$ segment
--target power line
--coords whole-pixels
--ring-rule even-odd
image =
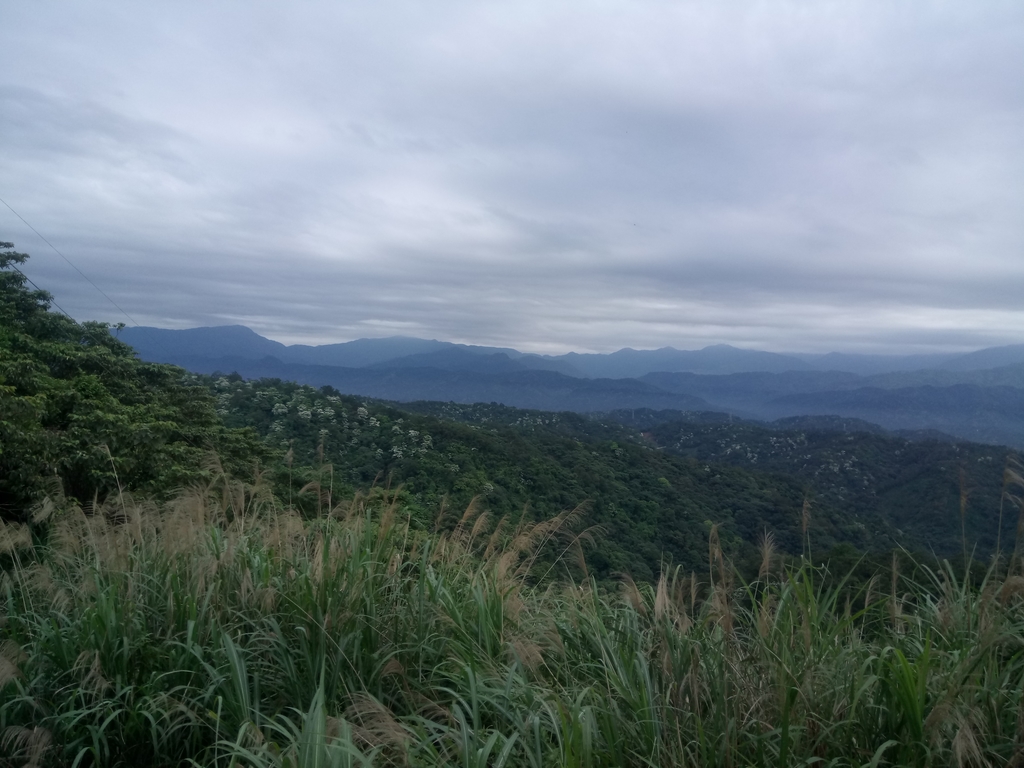
[[[0,197],[0,203],[2,203],[56,253],[115,307],[122,314],[131,321],[134,326],[139,327],[138,323],[107,294],[81,270],[23,217],[16,211],[4,200]],[[54,302],[55,306],[59,306]]]
[[[132,322],[135,327],[140,328],[139,324],[109,296],[87,276],[46,238],[4,200],[0,197],[0,203],[2,203],[52,249],[73,268],[117,309]],[[49,302],[77,326],[81,327],[80,323],[55,302],[51,293]],[[16,271],[31,285],[38,291],[42,291],[15,263],[8,264]],[[112,378],[115,374],[102,358],[96,358],[97,362]],[[186,434],[182,430],[181,437],[194,448],[200,447]]]
[[[41,293],[48,293],[44,291],[33,281],[15,264],[12,263],[8,265],[21,275],[31,286]],[[69,313],[67,313],[53,298],[50,294],[49,303],[56,307],[61,313],[74,323],[79,324]]]
[[[73,267],[116,307],[138,327],[137,323],[107,295],[65,257],[22,217],[0,197],[0,201],[6,206],[31,229]],[[33,288],[42,293],[49,293],[42,289],[13,262],[6,265],[13,269],[25,279]],[[54,306],[78,328],[84,327],[57,303],[50,293],[48,303]],[[112,378],[116,375],[103,358],[95,358],[96,363]],[[200,448],[188,435],[181,432],[182,439],[194,448]]]

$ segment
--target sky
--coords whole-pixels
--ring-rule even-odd
[[[717,344],[792,352],[945,352],[1024,342],[1024,5],[1017,0],[875,2],[684,0],[460,2],[72,2],[0,3],[5,60],[0,75],[0,237],[32,255],[25,272],[75,318],[174,328],[240,323],[284,343],[330,343],[364,337],[404,335],[549,353]],[[16,211],[107,295],[112,304],[10,210]]]

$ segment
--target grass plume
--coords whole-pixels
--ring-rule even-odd
[[[978,588],[949,568],[928,571],[918,584],[893,569],[890,590],[852,594],[806,561],[787,571],[775,561],[771,535],[764,538],[762,578],[738,585],[712,528],[707,584],[668,568],[653,586],[623,577],[620,592],[605,591],[576,567],[581,509],[538,523],[493,520],[476,503],[447,531],[418,531],[388,493],[358,498],[310,520],[278,507],[258,488],[215,473],[210,483],[161,506],[124,495],[88,511],[54,502],[46,509],[47,543],[34,545],[21,528],[4,530],[3,619],[0,632],[0,748],[11,765],[400,766],[549,766],[1008,765],[1021,761],[1024,690],[1024,590],[1020,576],[997,579],[995,569]]]

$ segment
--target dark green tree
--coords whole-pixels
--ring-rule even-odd
[[[33,289],[20,267],[29,257],[14,250],[13,244],[0,241],[0,515],[8,519],[23,518],[34,504],[58,482],[68,496],[84,502],[124,489],[138,489],[161,496],[201,478],[203,459],[213,451],[240,473],[267,451],[251,431],[224,429],[206,389],[189,384],[189,376],[179,368],[139,362],[132,349],[112,336],[106,323],[80,323],[51,309],[52,297],[47,292]]]

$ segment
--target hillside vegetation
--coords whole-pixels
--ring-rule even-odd
[[[511,423],[467,424],[286,382],[222,377],[208,380],[217,395],[218,411],[228,425],[251,425],[280,451],[290,451],[294,467],[278,466],[274,484],[303,509],[314,513],[320,497],[314,489],[329,491],[335,499],[375,484],[399,490],[401,500],[422,528],[448,523],[472,502],[494,515],[540,521],[581,505],[596,544],[586,552],[589,568],[602,579],[624,571],[639,579],[653,580],[664,562],[696,568],[704,561],[709,531],[717,522],[724,545],[732,556],[753,563],[760,535],[774,529],[787,550],[799,552],[803,486],[793,479],[724,466],[711,471],[706,465],[669,456],[631,439],[630,433],[611,423],[602,427],[578,415],[504,410]],[[813,523],[813,534],[825,549],[863,534],[855,525],[846,530],[824,512]]]
[[[251,431],[225,429],[205,388],[185,384],[180,369],[138,361],[131,348],[111,337],[107,324],[79,323],[50,309],[50,295],[30,288],[18,266],[28,257],[13,250],[11,243],[0,243],[0,517],[25,519],[26,510],[56,484],[65,493],[82,501],[102,499],[122,486],[162,496],[203,477],[202,461],[213,450],[230,468],[243,473],[267,452]]]
[[[573,564],[572,514],[535,524],[504,524],[467,512],[450,534],[417,533],[401,506],[355,500],[311,521],[272,503],[266,490],[221,477],[160,507],[117,498],[89,513],[59,500],[37,511],[35,524],[49,526],[49,545],[34,547],[26,524],[5,525],[0,533],[4,572],[0,707],[4,751],[13,764],[132,766],[585,766],[1015,765],[1023,753],[1019,713],[1024,705],[1024,578],[991,575],[977,590],[946,571],[932,572],[922,585],[894,575],[852,595],[820,586],[821,573],[806,567],[783,572],[767,543],[760,578],[737,585],[712,534],[706,569],[694,576],[671,570],[650,586],[626,580],[619,593],[602,590]],[[534,566],[548,548],[574,578],[559,584],[533,581]]]
[[[842,433],[826,428],[795,430],[736,423],[712,413],[687,423],[657,423],[641,433],[607,419],[590,419],[577,414],[529,411],[493,404],[419,403],[391,405],[274,380],[245,381],[236,376],[204,379],[216,394],[219,414],[231,426],[251,425],[274,449],[292,452],[293,468],[279,466],[275,479],[278,489],[290,481],[296,505],[315,512],[316,493],[296,494],[302,486],[331,488],[335,498],[375,484],[395,489],[420,526],[430,528],[474,502],[494,515],[545,519],[582,503],[595,545],[585,553],[590,570],[602,580],[624,570],[640,580],[654,580],[665,563],[694,570],[704,561],[708,534],[715,524],[726,552],[746,574],[756,571],[759,543],[767,531],[784,554],[801,555],[808,540],[819,558],[829,558],[837,546],[878,553],[896,548],[948,557],[968,551],[981,558],[1014,541],[1018,507],[1001,503],[1006,465],[1016,454],[990,446],[904,438],[863,432]],[[961,488],[967,493],[961,517]]]
[[[699,569],[714,525],[726,554],[748,575],[756,569],[759,541],[770,532],[783,553],[800,555],[809,541],[818,558],[826,558],[840,545],[866,552],[886,552],[895,546],[951,557],[967,548],[983,558],[996,549],[1004,454],[992,448],[914,443],[884,435],[772,432],[754,426],[706,425],[687,434],[666,426],[649,429],[646,437],[613,421],[499,406],[429,403],[392,405],[277,380],[244,381],[238,376],[201,377],[138,360],[99,324],[80,325],[48,309],[47,296],[28,290],[22,275],[10,268],[2,270],[5,319],[0,337],[3,397],[0,502],[8,519],[20,519],[55,486],[80,503],[104,500],[120,488],[165,497],[211,476],[211,454],[232,474],[249,478],[258,470],[276,497],[309,515],[331,508],[336,501],[376,485],[395,490],[422,530],[448,526],[471,502],[497,516],[538,521],[581,506],[594,545],[584,551],[589,572],[604,581],[626,571],[638,580],[653,581],[665,564]],[[959,514],[961,468],[970,492],[964,521]],[[1012,508],[1003,517],[1003,542],[1013,538],[1016,515]],[[7,252],[5,266],[16,265],[21,257]]]
[[[18,270],[25,257],[2,243],[0,264],[0,766],[435,767],[1020,765],[1024,758],[1024,564],[1013,528],[1024,508],[1021,463],[993,448],[822,430],[773,430],[706,415],[670,424],[652,417],[643,433],[606,418],[515,409],[495,404],[415,403],[400,407],[288,382],[199,375],[140,361],[101,324],[79,324],[55,311]],[[892,549],[912,534],[958,555],[954,565]],[[943,514],[920,523],[907,515],[935,485]],[[994,558],[974,559],[999,516],[1005,525]]]
[[[950,555],[958,548],[962,521],[970,532],[968,546],[984,554],[996,550],[999,540],[1011,541],[1016,531],[1016,515],[1003,516],[1001,534],[998,513],[1007,458],[1017,454],[991,446],[929,439],[913,440],[877,433],[828,431],[821,429],[773,429],[746,423],[697,424],[675,422],[652,426],[648,433],[657,444],[678,455],[735,466],[787,473],[813,488],[817,503],[853,517],[871,509],[889,524],[895,542],[904,547]]]

